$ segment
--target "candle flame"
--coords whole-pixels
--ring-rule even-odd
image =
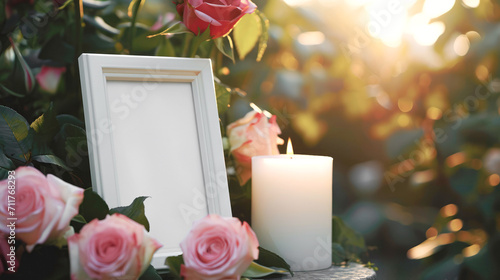
[[[294,153],[292,143],[290,138],[288,138],[287,149],[287,150],[286,154],[289,155],[293,155]]]

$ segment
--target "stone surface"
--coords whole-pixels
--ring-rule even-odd
[[[284,276],[280,278],[272,278],[278,280],[286,279],[299,280],[372,280],[376,279],[376,274],[374,270],[365,267],[359,264],[355,263],[350,263],[348,267],[333,266],[328,269],[315,271],[303,272],[298,272],[294,273],[294,277],[288,276]]]

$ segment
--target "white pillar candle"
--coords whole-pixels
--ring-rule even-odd
[[[261,247],[274,252],[282,257],[291,265],[291,269],[297,271],[307,271],[327,268],[331,266],[332,208],[332,180],[333,158],[324,156],[296,155],[278,155],[276,156],[258,156],[252,158],[252,228],[256,233]]]

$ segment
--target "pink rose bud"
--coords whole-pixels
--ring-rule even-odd
[[[69,225],[72,218],[78,214],[78,210],[83,198],[83,189],[73,186],[50,174],[46,177],[38,170],[32,167],[19,167],[15,172],[14,179],[6,179],[0,182],[0,231],[7,235],[11,235],[11,228],[8,226],[13,222],[9,218],[16,218],[15,223],[15,238],[27,243],[27,250],[31,251],[36,244],[41,244],[49,240],[55,240],[63,235],[70,227]],[[9,201],[15,202],[14,205],[8,205]]]
[[[180,245],[183,252],[184,265],[181,266],[181,275],[187,280],[209,280],[232,279],[240,279],[241,274],[246,270],[253,260],[257,259],[259,253],[258,248],[259,244],[255,234],[246,222],[241,223],[237,218],[225,218],[215,215],[210,215],[196,222],[195,222],[191,230]]]
[[[65,74],[66,68],[64,67],[54,67],[42,66],[41,70],[35,77],[38,83],[43,90],[49,93],[56,93],[58,87],[61,80],[61,77],[64,72]]]
[[[213,39],[224,36],[230,32],[234,26],[245,14],[249,14],[254,12],[256,8],[255,4],[249,0],[185,0],[185,1],[177,5],[177,12],[183,17],[183,21],[187,28],[196,34],[202,34],[210,25],[210,34]]]
[[[138,279],[149,266],[154,253],[162,246],[146,232],[144,226],[121,214],[114,214],[102,220],[95,219],[83,227],[79,234],[74,234],[68,238],[70,260],[71,280],[110,279],[122,280]]]
[[[231,148],[231,152],[235,159],[237,164],[236,169],[240,185],[244,185],[251,177],[251,159],[253,156],[266,155],[279,155],[278,144],[283,144],[283,140],[277,136],[282,133],[276,122],[276,116],[272,116],[269,120],[263,113],[259,113],[255,111],[251,111],[244,117],[228,125],[227,132]]]

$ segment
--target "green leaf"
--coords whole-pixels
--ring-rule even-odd
[[[234,53],[232,40],[230,36],[223,36],[225,37],[220,37],[214,40],[214,42],[216,46],[222,54],[229,58],[235,63]]]
[[[255,262],[261,265],[269,267],[275,267],[283,269],[287,271],[293,276],[293,272],[292,272],[289,264],[282,258],[278,255],[268,250],[261,247],[259,247],[259,257]]]
[[[158,47],[156,51],[156,56],[172,56],[172,57],[176,56],[175,49],[171,42],[171,41],[164,37],[163,38],[163,39]]]
[[[189,33],[191,32],[182,22],[178,21],[169,26],[168,28],[159,33],[150,35],[147,37],[150,38],[162,35],[173,35],[178,34]]]
[[[341,245],[347,254],[351,253],[352,254],[358,255],[366,251],[366,247],[364,239],[362,235],[346,225],[342,220],[342,219],[336,216],[332,216],[332,244],[337,243]]]
[[[48,110],[33,122],[30,126],[35,132],[34,137],[34,143],[32,149],[32,154],[34,155],[53,154],[49,147],[50,143],[59,130],[59,123],[57,120],[52,104],[51,104]]]
[[[72,221],[83,224],[86,224],[87,222],[83,216],[79,214],[77,215],[76,216],[72,218]]]
[[[194,57],[199,47],[202,43],[207,41],[211,38],[210,35],[210,27],[208,27],[204,32],[199,35],[194,36],[194,37],[191,42],[190,51],[190,57]]]
[[[138,13],[140,9],[144,4],[146,0],[132,0],[129,5],[128,10],[128,16],[131,17],[131,31],[129,37],[129,49],[131,53],[132,53],[135,36],[135,30],[137,18]]]
[[[1,91],[5,93],[9,94],[16,97],[24,97],[24,95],[20,94],[17,93],[11,90],[4,86],[5,85],[0,84],[0,91]]]
[[[177,255],[179,256],[175,256],[167,257],[165,263],[169,268],[171,274],[174,278],[179,280],[181,279],[180,272],[181,265],[184,264],[183,257],[182,255]]]
[[[253,14],[248,14],[242,17],[238,24],[234,27],[233,32],[233,37],[234,41],[240,60],[243,60],[250,51],[254,48],[258,41],[262,33],[263,29],[261,25],[262,23],[260,17],[255,13],[251,13]]]
[[[134,51],[139,52],[148,52],[158,47],[161,43],[162,37],[158,37],[150,38],[149,37],[153,32],[149,28],[149,27],[143,24],[137,23],[133,31],[132,28],[128,23],[120,25],[121,28],[124,28],[122,39],[122,43],[126,44],[127,42],[124,40],[128,40],[131,34],[134,33],[133,43],[134,45]]]
[[[129,5],[128,8],[128,13],[127,11],[128,16],[132,18],[132,21],[135,21],[135,18],[132,17],[137,16],[137,14],[138,10],[142,7],[145,2],[145,0],[132,0]]]
[[[119,30],[112,26],[111,26],[104,21],[104,19],[98,16],[94,16],[84,15],[83,20],[84,18],[84,22],[89,24],[95,27],[99,30],[105,32],[106,32],[112,35],[117,35],[121,32]]]
[[[61,10],[65,9],[70,3],[74,2],[74,0],[66,0],[64,4],[59,7],[58,9]]]
[[[261,35],[259,39],[258,54],[256,60],[257,62],[261,60],[267,48],[269,35],[269,21],[265,15],[258,10],[254,11],[259,17],[261,21],[261,26],[262,30],[261,31]]]
[[[83,129],[84,128],[84,124],[82,121],[75,117],[71,115],[65,114],[59,114],[61,115],[57,115],[56,118],[58,122],[60,127],[61,127],[65,124],[71,124],[75,126],[79,127]]]
[[[15,169],[15,166],[9,158],[5,156],[3,150],[1,146],[0,147],[0,180],[2,180],[8,177],[8,171]]]
[[[258,278],[267,276],[273,274],[288,274],[287,270],[276,269],[260,265],[254,262],[252,262],[245,272],[241,276],[252,278]]]
[[[118,213],[122,214],[139,223],[143,225],[148,232],[150,230],[150,226],[148,221],[145,215],[145,211],[144,202],[148,197],[138,197],[134,199],[134,200],[129,206],[119,207],[114,208],[110,210],[110,214]]]
[[[89,164],[86,158],[88,153],[87,146],[86,133],[81,127],[68,123],[62,125],[60,130],[54,138],[54,152],[61,158],[65,159],[68,164],[72,167],[83,167]]]
[[[99,10],[104,9],[111,5],[113,2],[114,1],[109,1],[91,0],[82,0],[83,7],[95,10]]]
[[[82,202],[79,208],[79,214],[83,216],[86,221],[91,221],[97,218],[97,219],[102,220],[107,216],[109,212],[109,208],[105,201],[96,193],[90,188],[84,191],[84,197]]]
[[[60,36],[54,36],[53,38],[44,45],[43,45],[38,58],[44,59],[48,59],[59,62],[64,64],[68,64],[72,63],[75,55],[75,50],[74,46],[68,43]]]
[[[348,259],[348,257],[343,247],[338,243],[332,243],[332,262],[335,264],[340,264]]]
[[[149,265],[149,266],[140,277],[139,280],[162,280],[162,279],[158,274],[155,269],[152,265]]]
[[[26,62],[23,57],[21,53],[11,38],[9,38],[14,51],[18,60],[21,65],[23,70],[25,87],[27,93],[29,93],[34,89],[36,81],[31,69]]]
[[[51,104],[46,112],[43,114],[38,118],[30,125],[38,135],[42,135],[46,137],[51,138],[55,136],[59,129],[59,124],[57,120],[55,112],[54,112],[52,104]]]
[[[52,164],[61,167],[67,171],[72,171],[72,169],[66,165],[66,164],[63,160],[58,157],[54,155],[37,155],[32,157],[32,159],[38,162]]]
[[[217,101],[218,113],[220,115],[227,111],[229,103],[230,103],[231,94],[232,90],[227,86],[218,82],[215,82],[216,97]]]
[[[9,157],[24,162],[29,162],[31,155],[30,151],[33,141],[33,133],[25,119],[11,108],[0,105],[0,144],[3,148],[4,153]]]

